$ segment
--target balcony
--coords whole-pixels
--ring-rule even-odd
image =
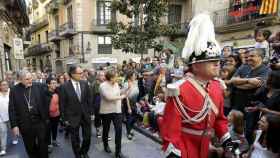
[[[51,45],[48,43],[43,43],[41,44],[37,44],[32,46],[28,48],[27,53],[25,55],[26,57],[33,56],[39,56],[41,55],[52,51]]]
[[[47,15],[44,16],[38,19],[37,18],[33,24],[31,24],[30,32],[31,31],[32,33],[35,32],[40,29],[48,25],[49,24]]]
[[[22,34],[23,29],[21,28],[26,27],[30,26],[29,25],[29,20],[27,12],[27,6],[25,0],[1,0],[1,7],[0,11],[1,17],[1,21],[5,21],[9,26],[12,30],[16,31],[16,33]]]
[[[76,33],[75,31],[74,24],[71,22],[67,22],[69,23],[66,23],[62,25],[61,24],[59,31],[60,29],[59,36],[67,37],[72,36]]]
[[[53,14],[51,13],[56,13],[59,9],[60,1],[58,0],[53,0],[48,4],[46,5],[46,9],[48,13]]]
[[[114,20],[108,19],[104,20],[94,19],[92,21],[92,29],[93,33],[106,33],[111,32],[111,29],[108,28],[108,25]]]
[[[237,10],[233,8],[229,8],[221,10],[214,12],[213,19],[214,24],[216,29],[215,29],[217,33],[227,33],[245,30],[251,29],[256,26],[260,25],[265,26],[265,25],[270,26],[279,21],[277,14],[273,14],[261,15],[259,14],[260,8],[260,6],[250,6],[246,7],[243,7],[238,10]]]
[[[49,31],[48,37],[49,41],[54,42],[58,41],[62,39],[59,35],[59,30],[57,29],[55,30],[54,30],[50,32]]]

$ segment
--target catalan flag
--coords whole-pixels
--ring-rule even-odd
[[[278,2],[278,0],[262,0],[262,2],[260,10],[260,14],[273,14],[277,12]]]

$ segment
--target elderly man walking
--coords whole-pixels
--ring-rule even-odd
[[[30,72],[24,70],[19,73],[19,77],[20,83],[16,85],[11,89],[9,99],[9,117],[11,125],[12,130],[15,135],[19,135],[21,133],[24,143],[26,151],[30,158],[48,158],[48,150],[47,146],[46,135],[48,119],[48,105],[45,105],[45,96],[42,90],[42,84],[32,83],[32,77]]]

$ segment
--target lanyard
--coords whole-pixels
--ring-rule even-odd
[[[32,107],[31,104],[31,88],[30,86],[29,94],[28,95],[28,99],[25,92],[24,94],[25,100],[28,106],[29,111]]]

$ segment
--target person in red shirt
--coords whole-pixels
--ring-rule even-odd
[[[228,131],[228,122],[223,112],[224,106],[223,93],[220,82],[214,78],[219,77],[220,67],[220,58],[221,50],[215,38],[214,27],[209,15],[205,14],[198,14],[190,23],[190,27],[187,39],[183,51],[182,56],[188,60],[189,71],[185,78],[167,86],[167,101],[163,116],[159,118],[160,133],[163,140],[163,149],[167,158],[208,158],[209,145],[211,136],[211,132],[214,129],[216,135],[217,135],[226,151],[234,151],[235,147]]]

